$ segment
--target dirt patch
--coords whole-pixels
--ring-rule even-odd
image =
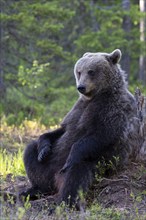
[[[109,178],[103,178],[99,183],[94,186],[93,185],[94,196],[101,205],[105,208],[114,207],[114,208],[118,208],[120,210],[125,210],[129,212],[130,213],[137,212],[141,214],[146,214],[146,165],[142,164],[135,163],[131,163],[131,165],[119,173]]]

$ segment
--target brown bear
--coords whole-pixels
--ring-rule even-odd
[[[111,53],[86,53],[79,59],[75,65],[74,70],[77,88],[79,92],[79,98],[69,113],[66,115],[59,128],[53,131],[41,135],[39,139],[29,144],[26,149],[24,155],[24,162],[27,174],[32,186],[32,187],[21,194],[32,196],[38,192],[45,193],[49,195],[53,195],[56,202],[64,201],[70,205],[74,204],[77,199],[78,192],[81,188],[82,192],[86,192],[94,177],[96,165],[102,158],[108,158],[113,157],[116,149],[120,153],[122,148],[122,153],[125,153],[124,148],[121,144],[124,138],[129,125],[129,120],[136,116],[136,103],[134,98],[127,88],[123,72],[118,63],[121,57],[121,51],[117,49]]]

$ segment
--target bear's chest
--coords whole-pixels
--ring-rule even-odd
[[[94,105],[96,104],[91,102],[87,104],[89,105],[83,106],[83,108],[81,109],[76,109],[70,116],[67,124],[66,125],[66,130],[69,135],[73,133],[76,136],[80,136],[85,135],[89,132],[94,132],[94,131],[99,123],[101,123],[101,121],[103,117],[101,117],[99,116],[101,115],[103,116],[104,112],[99,111],[99,109],[98,105]]]

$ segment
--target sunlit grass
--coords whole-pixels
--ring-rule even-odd
[[[10,174],[10,173],[14,175],[14,176],[19,175],[25,175],[25,171],[23,161],[23,155],[22,150],[18,150],[18,152],[14,153],[8,153],[5,148],[4,150],[0,150],[0,175],[4,178],[8,175],[6,174]]]

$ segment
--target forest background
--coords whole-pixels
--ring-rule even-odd
[[[1,0],[1,55],[0,68],[1,72],[0,83],[0,90],[1,98],[0,109],[1,117],[5,119],[8,125],[19,125],[25,120],[38,120],[43,124],[48,126],[58,124],[63,117],[70,109],[75,102],[78,96],[75,85],[73,73],[73,68],[76,61],[87,51],[94,52],[111,52],[117,48],[121,49],[123,55],[121,62],[122,69],[126,71],[130,91],[134,92],[136,87],[140,86],[143,92],[146,93],[146,46],[145,42],[146,38],[145,32],[146,18],[146,0],[76,0],[72,1],[68,0],[31,0],[27,1],[23,0]]]

